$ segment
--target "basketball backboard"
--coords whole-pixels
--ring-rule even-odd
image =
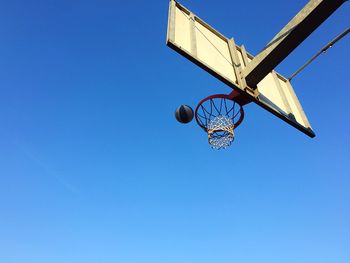
[[[173,0],[170,1],[167,37],[167,45],[226,84],[230,87],[246,97],[248,102],[254,102],[260,106],[304,133],[313,138],[315,135],[302,108],[291,84],[285,77],[273,70],[269,73],[257,84],[257,88],[253,89],[249,88],[245,83],[245,79],[241,77],[244,70],[254,58],[254,57],[245,50],[244,46],[237,46],[233,38],[229,39],[210,26],[197,16],[179,3]]]

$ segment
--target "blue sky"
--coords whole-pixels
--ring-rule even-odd
[[[0,262],[13,263],[111,262],[136,263],[211,263],[215,262],[264,263],[329,262],[346,263],[350,262],[350,144],[348,66],[350,40],[347,36],[293,80],[293,85],[316,134],[316,138],[311,139],[255,105],[247,105],[245,121],[237,130],[235,143],[226,151],[214,151],[208,146],[205,133],[193,122],[187,125],[176,123],[173,110],[180,104],[195,106],[203,98],[212,94],[229,92],[230,89],[165,45],[168,1],[21,1],[13,0],[0,3],[0,233]],[[275,34],[305,5],[307,1],[234,1],[230,0],[202,1],[183,0],[183,4],[228,37],[234,37],[238,44],[244,44],[249,52],[256,55]],[[329,41],[349,26],[350,5],[346,2],[278,67],[278,71],[287,76],[292,73]]]

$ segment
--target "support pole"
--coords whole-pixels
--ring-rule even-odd
[[[265,49],[256,56],[246,67],[243,72],[248,86],[255,90],[257,85],[257,84],[282,61],[304,40],[323,22],[338,8],[347,0],[310,0],[308,4],[279,32],[265,48]]]

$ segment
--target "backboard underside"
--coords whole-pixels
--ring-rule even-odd
[[[246,85],[240,74],[254,58],[251,54],[247,53],[243,46],[240,47],[235,44],[233,39],[229,39],[225,37],[187,9],[175,1],[170,0],[169,16],[167,38],[167,45],[193,62],[232,88],[244,95],[257,104],[309,136],[314,137],[315,135],[296,96],[290,82],[281,75],[274,71],[270,72],[263,80],[258,83],[256,92],[254,95]]]

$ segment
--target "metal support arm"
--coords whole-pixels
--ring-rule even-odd
[[[256,90],[256,85],[270,72],[281,62],[304,40],[323,22],[338,8],[348,0],[310,0],[308,4],[279,32],[265,48],[265,49],[256,56],[246,67],[243,72],[248,86]]]

